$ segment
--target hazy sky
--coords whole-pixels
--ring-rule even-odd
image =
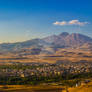
[[[48,35],[57,34],[62,33],[60,32],[78,33],[82,33],[92,37],[92,0],[0,0],[0,43],[3,42],[12,42],[28,40],[34,38],[44,37]]]

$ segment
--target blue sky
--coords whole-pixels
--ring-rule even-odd
[[[80,33],[85,34],[91,37],[92,37],[92,0],[0,0],[0,43],[5,42],[14,42],[27,40],[35,38],[41,38],[50,35],[54,34],[58,34],[62,32],[76,33]]]

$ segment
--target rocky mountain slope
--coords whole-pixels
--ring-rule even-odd
[[[58,49],[65,48],[82,48],[91,49],[92,45],[92,38],[89,37],[81,34],[75,33],[70,34],[66,32],[64,32],[58,35],[55,35],[49,36],[45,38],[41,39],[34,39],[22,42],[12,43],[6,43],[0,44],[0,53],[9,52],[16,52],[20,53],[18,52],[23,52],[28,53],[29,51],[29,54],[38,54],[43,53],[41,54],[45,53],[48,54],[55,53]]]

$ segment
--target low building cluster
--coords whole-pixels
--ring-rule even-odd
[[[92,72],[92,64],[90,63],[71,63],[65,64],[67,63],[55,64],[51,64],[45,63],[41,64],[37,63],[32,63],[28,64],[24,64],[20,66],[22,67],[19,68],[20,65],[13,65],[13,66],[17,66],[16,68],[12,67],[12,66],[11,64],[11,67],[7,68],[7,67],[0,68],[0,76],[8,76],[6,77],[14,76],[25,77],[34,76],[38,76],[36,77],[42,76],[47,77],[52,76],[52,77],[57,75],[62,76],[64,74],[72,74],[87,73]]]

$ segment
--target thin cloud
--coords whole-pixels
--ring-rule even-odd
[[[83,26],[89,23],[87,22],[81,22],[78,20],[72,20],[68,21],[60,21],[62,22],[57,21],[54,23],[52,24],[61,26],[68,25],[72,25]]]

